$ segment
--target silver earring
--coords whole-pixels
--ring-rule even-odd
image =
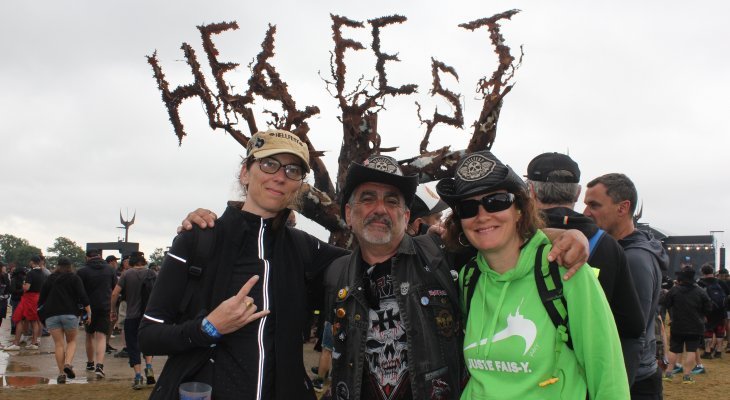
[[[469,247],[470,245],[467,238],[466,238],[464,233],[462,232],[458,235],[457,239],[460,245],[461,245],[464,247]],[[462,240],[462,235],[466,241],[466,243],[465,244]]]

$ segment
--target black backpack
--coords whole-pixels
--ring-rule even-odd
[[[140,309],[142,313],[144,313],[149,298],[155,284],[157,275],[154,271],[150,270],[146,270],[140,289],[141,307]]]
[[[710,282],[704,282],[704,288],[710,299],[711,299],[713,311],[725,311],[725,300],[727,295],[717,280]]]

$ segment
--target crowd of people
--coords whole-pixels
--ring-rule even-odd
[[[53,341],[55,359],[58,369],[57,383],[64,384],[67,380],[76,378],[73,363],[77,345],[77,334],[82,327],[85,332],[86,370],[100,379],[105,378],[104,365],[105,356],[117,350],[109,345],[108,338],[115,333],[124,335],[126,347],[113,356],[129,358],[129,363],[135,373],[133,388],[140,390],[143,386],[136,332],[142,314],[141,298],[144,292],[142,283],[145,276],[157,277],[153,264],[148,266],[142,251],[124,255],[120,266],[116,257],[111,255],[102,260],[102,250],[92,249],[86,252],[86,259],[84,265],[74,266],[67,257],[60,257],[52,270],[47,268],[45,257],[40,254],[32,256],[28,267],[11,265],[11,271],[3,262],[0,277],[0,291],[9,301],[0,302],[0,317],[7,318],[8,304],[11,309],[11,328],[12,342],[1,350],[8,352],[39,349],[42,331],[46,330]],[[154,385],[155,378],[149,357],[145,357],[146,362],[145,375],[147,385]],[[114,332],[113,325],[120,322],[125,329]],[[121,298],[131,306],[124,307],[118,306],[117,301]],[[120,308],[127,314],[117,315]],[[23,340],[28,332],[31,340]]]
[[[456,166],[454,176],[437,182],[435,194],[419,184],[417,176],[404,175],[396,159],[378,153],[350,165],[341,192],[340,213],[354,240],[352,252],[330,245],[296,228],[291,211],[298,208],[304,180],[311,169],[308,146],[290,131],[270,130],[252,135],[239,174],[244,201],[229,204],[222,216],[201,208],[188,215],[154,279],[142,254],[129,259],[130,270],[119,275],[93,250],[75,278],[53,279],[57,292],[74,299],[59,315],[85,307],[87,366],[103,378],[103,360],[112,318],[125,311],[124,332],[135,388],[143,386],[142,354],[146,384],[156,384],[150,399],[175,399],[182,382],[201,382],[212,386],[215,399],[315,399],[315,392],[328,387],[325,397],[356,400],[393,399],[663,399],[663,385],[682,372],[682,384],[694,384],[693,374],[706,372],[700,360],[721,357],[726,350],[728,274],[722,269],[717,279],[713,265],[702,266],[699,282],[692,266],[686,265],[673,280],[667,277],[668,257],[660,242],[634,225],[638,191],[627,175],[613,172],[588,181],[583,213],[574,210],[581,193],[579,165],[568,156],[557,153],[539,154],[528,166],[524,179],[488,150],[464,155]],[[308,326],[312,288],[321,299],[321,358],[312,380],[304,368],[301,333]],[[34,326],[31,289],[39,289],[43,313],[52,296],[32,264],[19,297],[13,299],[13,321]],[[73,353],[77,319],[48,317],[45,323],[56,341],[58,373],[71,377],[69,358]],[[166,355],[169,359],[156,381],[148,356]],[[55,274],[71,274],[68,268],[59,265]],[[127,306],[117,307],[123,293]]]

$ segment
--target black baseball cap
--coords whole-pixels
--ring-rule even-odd
[[[107,263],[114,261],[117,261],[118,259],[117,257],[113,255],[110,255],[106,257],[105,260]]]
[[[577,163],[567,155],[555,152],[544,153],[534,158],[529,164],[527,168],[527,178],[533,181],[544,182],[569,183],[579,183],[580,179],[580,170]],[[564,171],[570,174],[567,176],[550,176],[551,172]]]

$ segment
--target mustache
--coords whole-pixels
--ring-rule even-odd
[[[363,226],[366,226],[374,222],[385,224],[388,228],[392,228],[392,221],[388,216],[384,215],[374,215],[364,220]]]

